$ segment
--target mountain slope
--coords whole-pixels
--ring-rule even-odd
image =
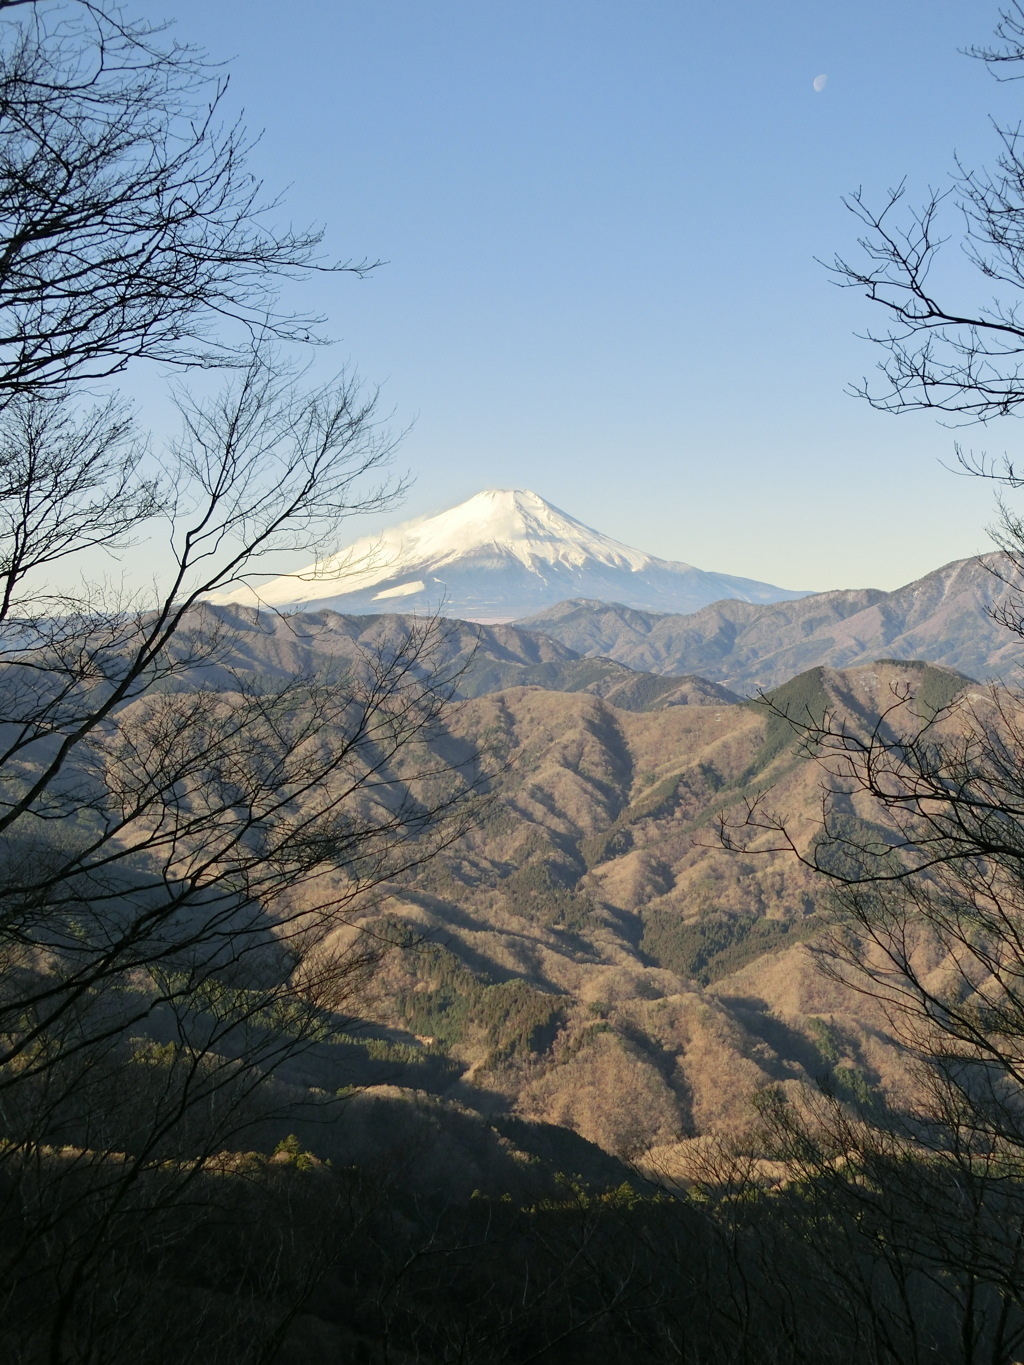
[[[582,655],[601,655],[638,669],[662,674],[696,673],[746,695],[775,686],[813,666],[851,667],[885,656],[928,660],[979,678],[1010,678],[1024,657],[1021,641],[990,615],[1019,596],[992,571],[1005,565],[1002,555],[954,562],[894,591],[862,589],[813,594],[796,601],[761,604],[722,600],[691,614],[654,614],[596,601],[565,602],[518,624],[558,641]]]
[[[458,1065],[441,1092],[471,1107],[564,1125],[615,1154],[634,1156],[656,1148],[659,1162],[685,1161],[688,1141],[704,1133],[741,1131],[751,1119],[750,1094],[767,1084],[814,1086],[820,1077],[898,1097],[907,1077],[880,1007],[820,974],[806,945],[821,931],[828,889],[787,853],[735,856],[717,846],[713,826],[722,808],[741,820],[749,797],[767,785],[801,847],[813,842],[820,815],[822,769],[799,750],[795,734],[759,705],[678,707],[655,716],[623,712],[597,698],[515,688],[465,705],[455,723],[458,736],[482,741],[504,766],[488,816],[465,840],[395,892],[385,912],[413,930],[408,948],[385,963],[366,1007],[370,1017],[393,1028],[408,1047],[442,1051]],[[885,663],[848,671],[817,669],[788,683],[776,700],[795,713],[837,706],[867,725],[904,685],[929,708],[945,705],[971,684],[952,670]]]
[[[465,837],[354,912],[379,940],[394,943],[357,1009],[366,1027],[345,1035],[344,1047],[368,1054],[352,1078],[372,1076],[371,1063],[387,1063],[396,1084],[475,1111],[553,1124],[630,1159],[655,1149],[660,1169],[684,1170],[691,1141],[705,1133],[741,1131],[750,1119],[749,1095],[763,1085],[808,1086],[827,1073],[835,1084],[877,1088],[897,1100],[903,1080],[899,1053],[871,1002],[821,977],[806,946],[821,929],[824,888],[795,859],[776,849],[754,856],[725,854],[715,842],[713,821],[723,808],[742,821],[747,801],[767,787],[800,846],[810,847],[820,818],[822,768],[802,753],[791,728],[761,704],[729,704],[693,687],[703,703],[623,710],[598,695],[521,686],[483,693],[450,709],[447,731],[431,736],[437,771],[479,749],[492,796]],[[404,624],[393,617],[294,616],[269,620],[237,608],[214,607],[221,662],[194,670],[195,684],[232,692],[235,669],[259,679],[324,670],[362,646],[373,650]],[[931,712],[973,685],[952,670],[891,662],[845,671],[820,668],[790,680],[775,698],[796,717],[836,707],[866,725],[906,686]],[[573,659],[565,647],[508,627],[484,628],[455,622],[447,646],[455,663],[475,636],[491,656],[485,667],[556,668],[603,662]],[[331,930],[343,947],[355,933],[348,919]],[[311,1056],[306,1084],[326,1085]],[[388,780],[402,782],[401,754]]]
[[[717,684],[692,675],[668,676],[635,670],[607,658],[582,657],[556,640],[505,624],[488,625],[447,619],[438,627],[429,660],[435,668],[456,679],[457,694],[466,699],[517,686],[565,692],[584,692],[605,698],[626,711],[649,711],[677,705],[727,705],[740,700],[735,694]],[[391,614],[345,615],[330,611],[279,614],[231,604],[203,604],[190,619],[189,628],[219,635],[217,662],[204,668],[205,685],[231,690],[233,672],[274,682],[317,673],[330,663],[354,661],[364,650],[373,650],[423,622],[414,617]]]
[[[653,610],[688,612],[723,598],[765,603],[804,595],[757,581],[700,570],[688,564],[655,558],[593,530],[531,492],[520,490],[488,490],[437,516],[417,519],[360,541],[333,557],[253,589],[243,588],[214,600],[246,604],[258,601],[269,605],[359,613],[399,610],[421,613],[442,610],[445,615],[480,621],[510,620],[569,598],[584,596]]]

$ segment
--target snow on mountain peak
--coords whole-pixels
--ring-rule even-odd
[[[530,490],[496,489],[483,491],[454,508],[433,517],[417,519],[394,529],[403,541],[403,559],[430,560],[441,565],[464,555],[490,551],[514,557],[529,568],[552,564],[579,566],[590,560],[617,568],[639,571],[652,565],[652,557],[591,529]]]
[[[417,518],[358,541],[340,553],[259,587],[255,599],[269,606],[326,606],[358,612],[444,610],[476,620],[508,619],[568,598],[590,597],[658,610],[689,610],[726,596],[767,602],[802,595],[744,579],[706,573],[687,564],[656,558],[592,529],[528,489],[488,489],[437,515]],[[254,590],[243,587],[214,601],[253,603]]]
[[[628,572],[644,571],[659,561],[584,525],[530,490],[494,489],[481,492],[439,515],[416,518],[359,541],[335,555],[261,587],[259,597],[270,605],[287,604],[305,596],[320,598],[336,592],[360,593],[380,584],[388,598],[402,597],[404,584],[394,582],[406,574],[416,585],[409,584],[409,592],[420,590],[424,573],[441,569],[455,561],[473,560],[485,568],[515,560],[535,573],[556,566],[577,570],[590,562]],[[217,600],[252,601],[251,593],[244,589]]]

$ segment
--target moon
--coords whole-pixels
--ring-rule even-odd
[[[812,81],[814,91],[820,93],[826,86],[828,79],[827,74],[820,74]]]

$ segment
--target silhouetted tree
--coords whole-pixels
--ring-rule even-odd
[[[779,1101],[766,1109],[778,1147],[825,1220],[853,1228],[905,1278],[930,1281],[957,1314],[959,1342],[949,1358],[1009,1362],[1019,1357],[1024,1296],[1021,1225],[1024,1214],[1024,698],[1017,689],[972,687],[939,711],[917,701],[907,684],[873,723],[839,710],[821,716],[789,715],[795,739],[821,760],[821,825],[812,839],[796,834],[764,793],[721,825],[726,846],[787,849],[831,882],[836,913],[832,936],[817,948],[823,968],[851,988],[882,1002],[895,1034],[916,1066],[917,1097],[902,1111],[851,1109],[833,1097],[804,1113]],[[995,171],[972,171],[957,163],[951,188],[902,218],[904,187],[892,191],[876,211],[859,190],[849,204],[864,225],[861,262],[835,261],[839,282],[862,289],[890,320],[872,339],[885,350],[882,387],[861,386],[856,390],[884,412],[932,409],[959,420],[983,422],[1019,412],[1024,396],[1024,335],[1019,293],[1024,287],[1024,152],[1018,127],[997,127],[1000,149]],[[942,217],[952,207],[961,210],[966,255],[998,297],[973,310],[949,304],[933,281],[935,260],[944,243]],[[1015,2],[1000,14],[999,47],[972,49],[1002,79],[1012,79],[1024,54],[1024,7]],[[999,537],[1006,556],[998,572],[1018,588],[1024,560],[1024,521],[1004,504]],[[964,468],[1016,490],[1023,482],[1012,456],[998,464],[957,447]],[[998,619],[1024,635],[1022,602],[1012,597]],[[893,1358],[908,1358],[906,1345],[893,1348]],[[904,1309],[906,1331],[916,1325]]]
[[[164,26],[125,17],[119,6],[80,1],[0,0],[0,395],[57,389],[69,380],[116,374],[133,358],[144,357],[183,366],[222,364],[242,354],[250,334],[308,340],[319,319],[285,314],[278,309],[276,285],[282,278],[315,268],[364,270],[368,264],[340,266],[318,260],[319,232],[274,229],[275,200],[267,198],[246,164],[253,144],[239,124],[222,122],[227,78],[197,50],[172,40]]]
[[[274,556],[331,549],[346,515],[390,506],[399,486],[379,479],[392,447],[367,398],[348,380],[303,390],[271,344],[307,335],[316,321],[279,312],[275,292],[281,277],[316,266],[317,233],[275,233],[245,159],[251,145],[238,127],[219,124],[226,83],[197,53],[109,5],[0,0],[0,1243],[0,1354],[28,1361],[142,1360],[193,1357],[204,1316],[179,1313],[171,1335],[136,1330],[223,1185],[224,1150],[298,1101],[332,1100],[330,1064],[301,1073],[296,1059],[326,1049],[346,1001],[386,945],[359,930],[368,895],[455,838],[473,778],[439,750],[454,679],[439,666],[440,625],[429,621],[385,633],[378,647],[277,682],[237,662],[232,613],[205,600],[275,563]],[[181,431],[157,463],[129,410],[116,399],[99,403],[84,385],[143,357],[183,367],[230,367],[220,393],[178,394]],[[122,553],[143,535],[160,546],[149,585],[127,584]],[[237,1254],[198,1294],[229,1296],[254,1260]],[[238,1326],[219,1358],[243,1360],[252,1343]],[[95,551],[107,556],[103,581],[87,578]]]
[[[890,191],[875,208],[860,189],[846,203],[864,227],[860,259],[836,257],[832,266],[837,283],[862,290],[887,315],[887,326],[870,336],[887,354],[878,366],[885,382],[874,388],[866,382],[855,389],[882,411],[934,410],[971,422],[1016,413],[1024,399],[1024,326],[1016,293],[1024,288],[1024,142],[1018,125],[995,125],[1000,149],[994,170],[971,170],[957,159],[948,189],[931,193],[919,209],[905,208],[905,183]],[[950,238],[945,224],[951,218],[962,223],[961,248],[985,285],[981,303],[973,309],[944,297],[935,279],[936,259]],[[1001,12],[997,33],[1000,46],[970,49],[1000,80],[1020,79],[1016,67],[1024,58],[1024,6],[1015,0]]]

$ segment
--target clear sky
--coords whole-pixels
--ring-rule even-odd
[[[896,586],[948,561],[987,548],[992,490],[944,470],[955,436],[926,415],[891,418],[844,394],[878,359],[854,334],[872,314],[851,292],[835,289],[813,257],[854,250],[855,224],[838,201],[859,184],[875,200],[906,173],[913,195],[945,181],[955,149],[972,165],[993,158],[990,113],[1010,121],[1024,108],[1024,84],[1001,85],[957,49],[991,38],[996,5],[958,0],[732,0],[330,0],[148,0],[143,12],[176,19],[178,34],[231,61],[231,100],[264,135],[252,162],[298,222],[323,221],[333,254],[388,262],[367,279],[321,279],[296,297],[325,311],[338,344],[328,363],[352,362],[367,380],[381,383],[397,426],[413,423],[398,458],[417,478],[400,517],[442,510],[484,487],[529,487],[594,527],[655,554],[794,587]],[[981,449],[1020,449],[1021,429],[1012,422],[960,434]],[[966,303],[977,303],[980,291],[958,264],[952,271]]]

